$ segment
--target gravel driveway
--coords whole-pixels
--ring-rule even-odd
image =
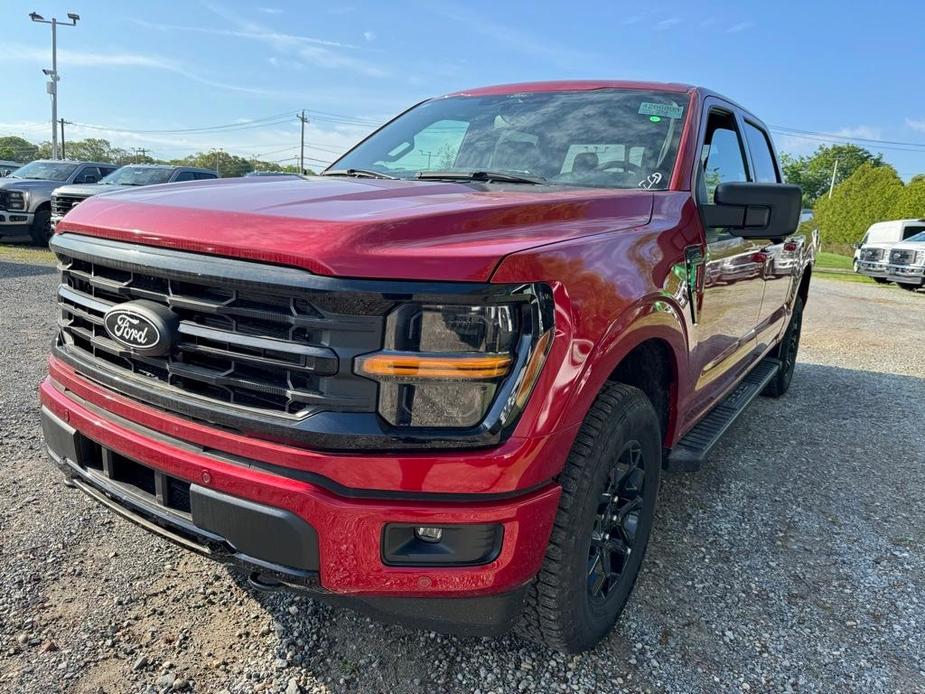
[[[885,287],[818,280],[808,302],[803,348],[790,394],[780,401],[760,399],[726,437],[702,472],[665,478],[649,555],[632,600],[614,634],[592,653],[568,658],[507,637],[499,640],[453,638],[384,625],[289,594],[257,594],[240,588],[224,569],[158,540],[61,485],[43,452],[35,390],[45,371],[44,356],[53,331],[54,268],[0,261],[0,568],[6,584],[0,595],[0,692],[150,692],[193,690],[199,692],[508,692],[726,691],[925,692],[925,297]]]

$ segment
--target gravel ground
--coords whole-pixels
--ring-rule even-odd
[[[562,692],[673,691],[925,692],[925,416],[925,297],[887,288],[825,280],[816,282],[807,309],[803,349],[790,395],[779,401],[760,399],[726,437],[702,472],[665,478],[649,554],[633,598],[613,635],[594,651],[575,658],[549,652],[509,637],[496,640],[453,638],[384,625],[289,594],[255,594],[243,589],[221,568],[152,537],[63,486],[43,454],[35,389],[45,370],[44,355],[53,331],[53,268],[0,261],[0,568],[8,585],[0,594],[0,691],[153,692],[167,691],[234,692]]]

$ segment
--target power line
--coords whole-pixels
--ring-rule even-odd
[[[194,128],[174,129],[132,129],[104,126],[75,122],[74,125],[89,129],[138,134],[173,134],[226,131],[257,127],[265,127],[279,123],[287,122],[294,112],[287,112],[263,118],[250,120],[243,122],[232,123]]]
[[[925,151],[925,143],[897,141],[839,135],[835,134],[814,131],[786,128],[779,126],[771,126],[770,128],[774,133],[807,140],[831,143],[857,143],[881,149],[897,151],[917,152]]]

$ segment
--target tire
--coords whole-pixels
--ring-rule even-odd
[[[47,246],[52,234],[51,231],[50,219],[51,215],[49,209],[40,209],[35,214],[30,230],[30,235],[34,244],[40,246]]]
[[[887,279],[882,277],[873,277],[874,281],[879,284],[890,284],[890,280]]]
[[[899,287],[903,289],[908,291],[913,292],[917,291],[923,285],[918,285],[906,283],[897,283]]]
[[[762,395],[776,398],[785,394],[789,388],[791,383],[799,347],[801,333],[803,309],[803,300],[798,296],[795,301],[791,318],[783,337],[772,355],[781,361],[781,368],[775,376],[762,391]]]
[[[570,654],[589,650],[608,634],[623,610],[637,578],[652,527],[661,467],[662,442],[658,417],[647,397],[637,388],[611,382],[602,390],[581,426],[561,476],[562,493],[543,565],[528,589],[523,612],[515,630],[526,639]],[[621,566],[614,574],[615,562]]]

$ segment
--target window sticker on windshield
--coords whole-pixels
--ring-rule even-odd
[[[642,115],[658,116],[676,119],[682,118],[684,109],[683,106],[664,104],[649,102],[641,102],[638,113]]]

